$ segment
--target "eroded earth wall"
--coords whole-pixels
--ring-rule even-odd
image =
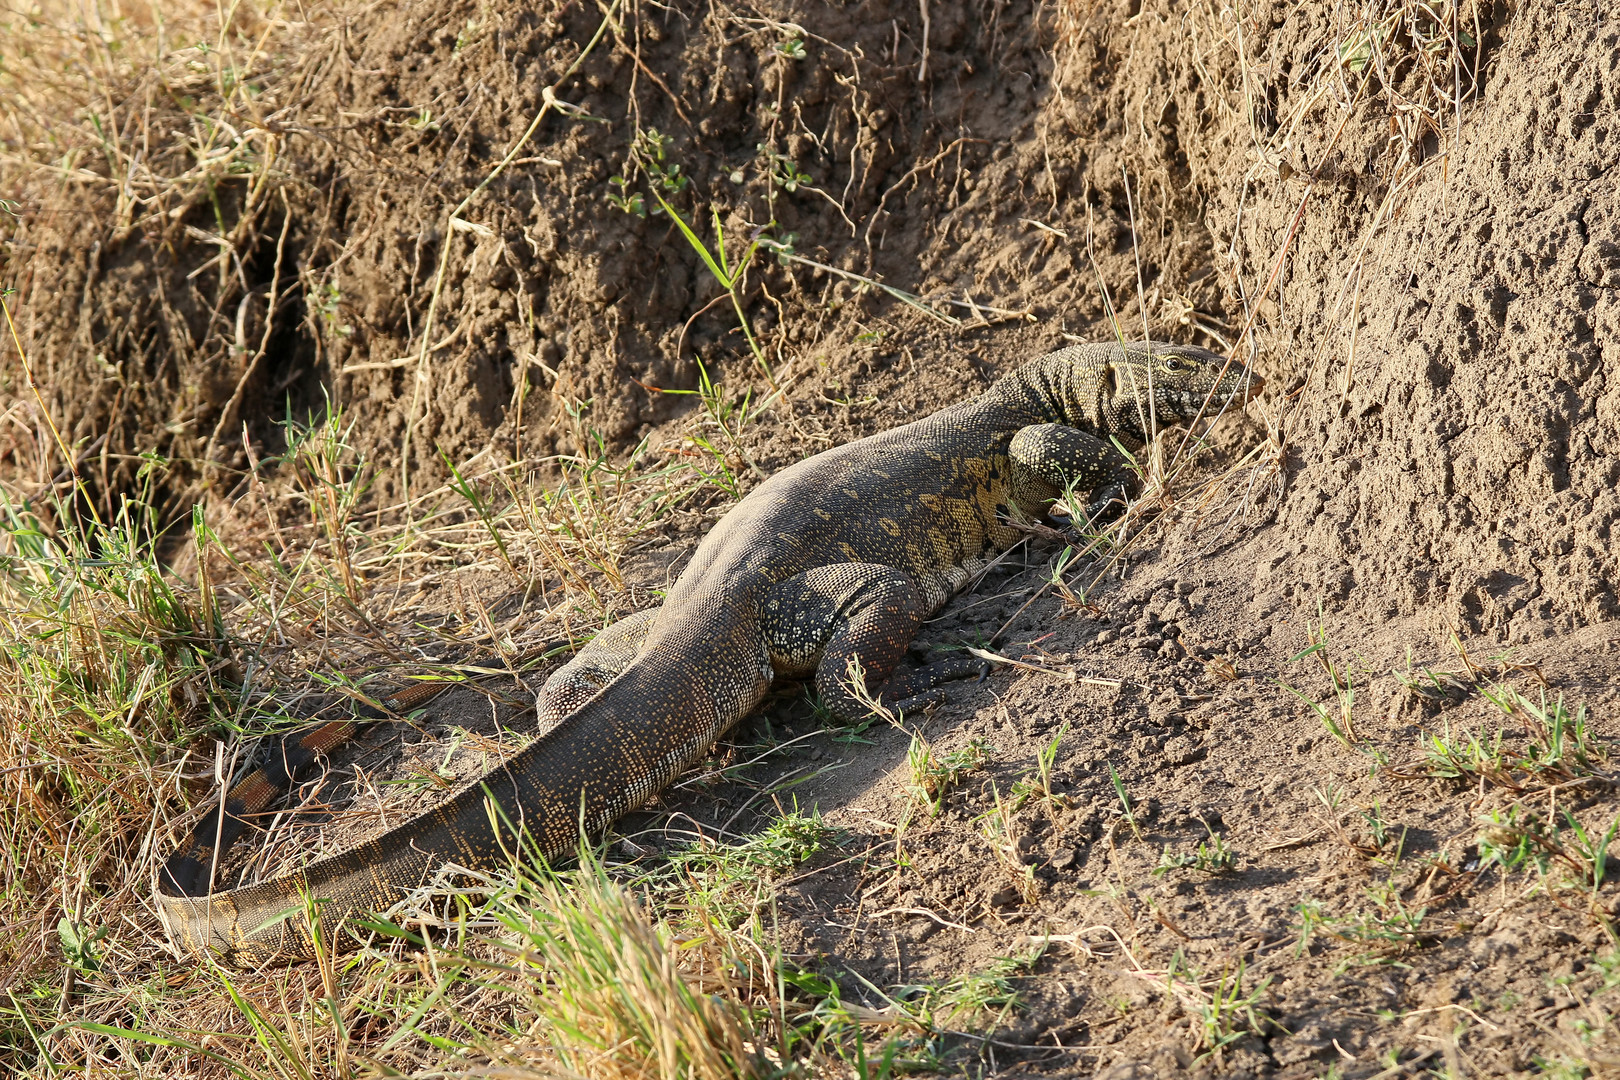
[[[617,453],[644,437],[673,444],[695,401],[699,364],[730,386],[766,386],[721,288],[654,199],[664,195],[710,244],[718,220],[734,255],[761,230],[817,262],[948,301],[971,324],[978,304],[1034,315],[954,332],[836,273],[757,255],[743,298],[752,331],[786,394],[748,437],[769,466],[965,395],[1034,351],[1123,329],[1240,348],[1272,382],[1247,436],[1271,441],[1276,474],[1253,486],[1255,603],[1300,590],[1390,617],[1443,607],[1446,620],[1520,641],[1615,615],[1615,490],[1617,215],[1613,158],[1619,80],[1615,20],[1596,3],[1461,4],[1448,26],[1395,23],[1369,37],[1359,16],[1308,4],[1217,5],[932,3],[926,31],[916,6],[888,1],[626,8],[556,98],[564,103],[447,232],[445,215],[489,175],[602,22],[597,10],[569,2],[495,11],[463,0],[425,0],[343,14],[299,56],[263,70],[257,148],[274,166],[132,201],[106,183],[29,188],[7,252],[23,334],[53,412],[103,499],[134,487],[142,451],[173,458],[171,506],[240,483],[243,422],[265,458],[279,446],[278,418],[341,403],[360,449],[384,466],[375,497],[399,497],[401,465],[437,479],[440,450],[459,461],[487,449],[538,461],[597,439]]]

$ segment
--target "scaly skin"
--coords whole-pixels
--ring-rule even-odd
[[[852,672],[864,676],[867,692],[901,706],[932,698],[932,685],[970,670],[953,662],[890,678],[921,622],[1021,535],[1018,525],[1043,517],[1067,486],[1094,495],[1086,511],[1095,521],[1117,515],[1135,482],[1109,437],[1137,448],[1156,430],[1247,401],[1262,385],[1244,366],[1197,348],[1157,345],[1079,345],[1027,363],[977,398],[896,429],[816,455],[778,473],[747,495],[706,538],[662,607],[612,626],[548,681],[538,703],[541,734],[518,755],[439,807],[353,849],[272,881],[206,896],[208,845],[193,843],[186,866],[160,872],[156,899],[167,927],[181,947],[252,963],[309,957],[314,949],[303,897],[320,898],[318,921],[324,941],[334,944],[341,919],[387,908],[449,861],[472,868],[497,865],[519,849],[512,833],[521,827],[548,859],[573,853],[583,828],[593,833],[648,801],[761,701],[773,678],[814,676],[822,702],[839,717],[859,717],[866,709],[851,685]]]

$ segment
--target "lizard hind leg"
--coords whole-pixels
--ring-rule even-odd
[[[761,628],[777,675],[799,678],[814,673],[817,693],[823,705],[839,720],[849,722],[865,718],[870,708],[854,690],[854,673],[859,672],[866,695],[891,708],[913,708],[941,699],[938,682],[979,672],[952,661],[899,675],[894,672],[928,611],[926,598],[914,578],[900,570],[882,564],[844,563],[815,568],[775,585],[766,596],[761,613]]]
[[[571,659],[548,678],[537,697],[538,730],[542,735],[554,728],[560,721],[590,700],[636,659],[660,609],[652,608],[631,615],[605,628]]]

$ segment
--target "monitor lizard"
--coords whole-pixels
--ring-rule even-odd
[[[386,909],[450,861],[470,868],[498,866],[516,847],[507,828],[525,831],[544,858],[566,857],[589,834],[646,803],[759,704],[774,678],[812,678],[822,703],[836,718],[864,717],[867,696],[902,710],[938,698],[938,683],[979,670],[979,660],[950,659],[909,672],[895,671],[921,623],[1071,492],[1090,496],[1083,511],[1094,527],[1119,515],[1138,482],[1121,447],[1139,448],[1162,428],[1220,414],[1253,398],[1263,383],[1240,362],[1191,346],[1109,343],[1070,346],[1022,365],[978,396],[912,423],[817,454],[779,472],[748,493],[705,537],[661,606],[611,625],[546,682],[538,698],[539,733],[520,753],[434,809],[350,849],[273,880],[211,892],[215,814],[204,817],[192,842],[159,870],[155,899],[175,943],[192,954],[212,950],[240,964],[306,958],[314,953],[310,909],[329,948],[343,919]],[[323,724],[284,758],[302,764],[348,729]],[[263,805],[275,791],[260,769],[250,804]],[[284,785],[292,780],[290,766],[272,770]]]

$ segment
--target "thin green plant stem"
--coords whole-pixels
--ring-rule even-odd
[[[657,190],[653,189],[652,194],[664,211],[671,219],[710,272],[726,291],[732,303],[742,330],[757,364],[761,369],[773,391],[779,390],[773,373],[749,326],[739,293],[739,286],[755,251],[762,245],[762,239],[758,236],[751,240],[737,261],[737,270],[732,272],[726,253],[723,229],[717,208],[712,211],[716,238],[716,253],[711,253],[703,241],[679,213]]]

